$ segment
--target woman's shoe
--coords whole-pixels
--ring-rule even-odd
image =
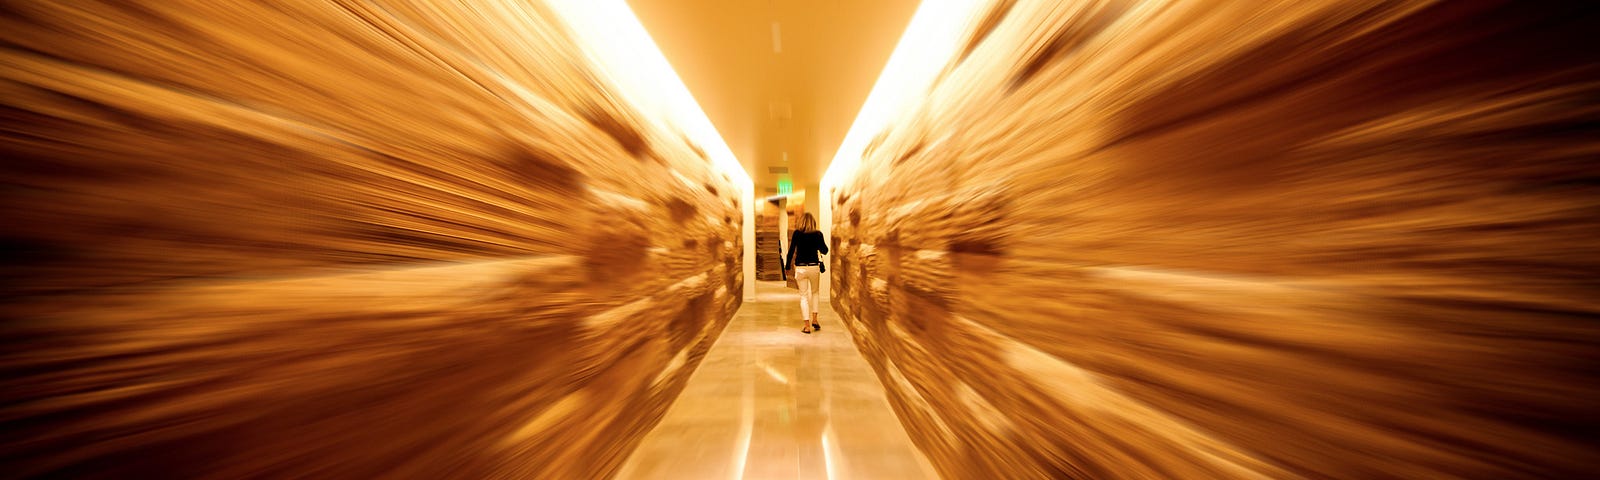
[[[812,330],[809,328],[811,327],[807,327],[802,329],[801,333],[808,334],[812,333]]]
[[[816,331],[820,332],[820,325],[817,323],[812,323],[811,326],[814,331]]]

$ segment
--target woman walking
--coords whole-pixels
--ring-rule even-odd
[[[826,270],[818,255],[829,253],[825,237],[818,229],[816,220],[811,213],[804,213],[792,234],[784,264],[785,270],[792,268],[799,289],[803,322],[810,321],[801,332],[808,334],[815,330],[820,331],[820,325],[817,320],[820,307],[817,302],[817,295],[819,275]]]

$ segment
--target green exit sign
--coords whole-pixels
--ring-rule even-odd
[[[781,195],[787,195],[792,193],[792,181],[788,179],[780,179],[778,182],[778,193]]]

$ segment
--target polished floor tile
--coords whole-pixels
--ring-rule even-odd
[[[828,307],[821,314],[822,332],[802,335],[798,295],[778,282],[758,282],[756,300],[745,302],[659,425],[649,433],[619,472],[618,479],[921,479],[938,477],[920,452],[916,450],[886,400],[882,385],[854,346],[848,330]]]

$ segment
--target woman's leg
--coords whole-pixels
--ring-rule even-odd
[[[817,321],[821,306],[818,301],[820,286],[820,272],[818,267],[811,267],[809,281],[811,286],[806,293],[809,298],[809,302],[811,306],[809,320],[814,330],[820,330],[820,326]]]
[[[800,293],[800,299],[802,314],[802,321],[806,326],[805,331],[809,331],[809,320],[815,307],[812,293],[815,267],[809,266],[800,266],[795,268],[796,279]]]

